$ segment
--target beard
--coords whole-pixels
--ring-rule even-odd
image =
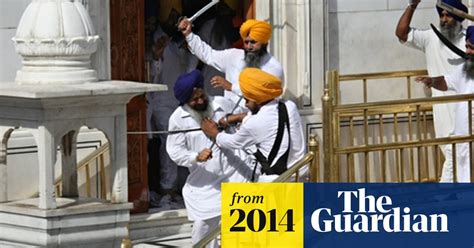
[[[214,112],[212,107],[208,100],[203,104],[197,106],[193,108],[191,107],[187,104],[183,105],[184,110],[189,113],[194,120],[198,123],[200,124],[205,118],[212,118],[213,116],[213,112]]]
[[[453,41],[454,41],[457,35],[461,32],[462,28],[462,27],[461,23],[456,21],[456,24],[453,26],[449,26],[440,22],[439,27],[440,27],[440,31],[448,40]]]
[[[259,112],[260,108],[261,107],[255,107],[257,108],[249,109],[251,111],[252,115],[255,115]]]
[[[463,66],[463,70],[466,74],[467,78],[472,79],[474,79],[474,61],[471,60],[471,59],[467,59]]]
[[[266,48],[262,46],[259,50],[255,51],[251,51],[245,50],[245,58],[244,58],[246,65],[246,67],[253,68],[259,68],[263,58],[267,53]]]

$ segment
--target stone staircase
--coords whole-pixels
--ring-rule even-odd
[[[170,210],[155,212],[156,210],[152,208],[148,213],[131,215],[129,228],[130,230],[130,238],[132,241],[133,247],[143,248],[152,247],[191,247],[191,235],[192,223],[187,218],[187,213],[185,209]]]

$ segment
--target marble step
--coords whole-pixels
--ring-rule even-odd
[[[134,247],[159,247],[165,243],[167,245],[162,247],[186,247],[186,245],[191,246],[191,235],[192,223],[187,218],[187,213],[185,209],[170,210],[154,212],[154,209],[150,209],[149,213],[131,215],[129,228],[130,232],[130,238]]]

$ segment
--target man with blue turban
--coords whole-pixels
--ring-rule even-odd
[[[410,27],[411,20],[420,0],[411,0],[400,19],[396,28],[396,35],[402,44],[425,52],[428,74],[429,76],[434,77],[450,74],[459,65],[463,63],[463,59],[453,52],[441,42],[432,29],[422,30]],[[463,18],[452,14],[442,9],[437,6],[437,11],[439,15],[439,28],[442,34],[452,42],[456,46],[462,50],[465,46],[465,31],[462,26]],[[454,133],[455,113],[455,104],[437,104],[433,106],[433,113],[435,132],[436,138],[448,137]],[[441,182],[453,182],[452,171],[452,149],[451,145],[442,145],[440,146],[445,158],[442,171]],[[460,0],[442,0],[442,3],[451,6],[467,13],[468,9]],[[446,96],[456,94],[452,91],[441,91],[431,88],[431,96]]]
[[[186,174],[186,170],[180,170],[168,156],[166,152],[166,142],[167,134],[153,134],[149,133],[149,143],[150,198],[150,204],[154,207],[158,207],[162,210],[178,209],[183,207],[183,201],[179,194],[181,177]],[[150,64],[151,83],[165,85],[169,88],[172,88],[177,78],[183,73],[189,72],[196,67],[198,60],[186,49],[180,47],[184,41],[177,40],[165,32],[161,26],[157,26],[152,38],[153,43],[150,49],[150,53],[148,57]],[[177,102],[173,95],[166,92],[148,92],[147,97],[148,106],[147,109],[147,131],[153,131],[168,130],[168,121],[170,116],[176,107]]]
[[[190,21],[185,18],[180,22],[178,27],[186,38],[190,51],[204,63],[213,67],[225,74],[225,78],[218,76],[211,78],[211,86],[224,89],[224,97],[231,99],[235,103],[239,102],[243,105],[240,97],[241,93],[239,86],[239,76],[242,70],[246,68],[258,68],[277,77],[283,81],[284,77],[282,67],[279,61],[268,52],[267,48],[272,32],[272,26],[267,22],[253,19],[249,19],[241,25],[239,32],[244,44],[244,49],[238,49],[234,48],[221,50],[214,49],[201,39],[199,36],[192,33],[192,25]]]
[[[190,173],[183,188],[183,196],[189,219],[194,222],[192,233],[192,241],[194,245],[208,233],[219,225],[221,210],[221,182],[248,182],[252,174],[251,159],[242,150],[219,148],[201,131],[194,132],[183,132],[167,136],[167,151],[170,157],[176,164],[189,168]],[[195,70],[191,72],[180,76],[177,80],[174,87],[174,94],[179,103],[178,108],[174,111],[169,120],[169,130],[185,130],[199,128],[206,117],[216,121],[233,112],[234,105],[232,101],[219,96],[211,97],[206,94],[203,89],[203,76],[200,71]],[[212,241],[211,246],[216,247],[218,242]]]
[[[422,83],[429,87],[435,88],[442,91],[452,90],[457,94],[474,94],[474,29],[474,25],[467,28],[466,37],[466,54],[470,56],[464,63],[458,66],[448,75],[436,77],[419,77],[415,80]],[[470,151],[468,143],[461,143],[456,145],[456,174],[455,176],[453,170],[450,171],[451,177],[456,179],[455,182],[471,182],[471,176],[470,172],[473,164],[470,161]],[[469,131],[469,125],[468,106],[466,102],[458,102],[456,106],[454,135],[472,135]]]

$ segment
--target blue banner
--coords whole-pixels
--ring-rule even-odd
[[[474,248],[474,184],[352,184],[306,183],[304,187],[304,247],[332,248],[359,247],[369,248],[374,247],[394,248],[443,247],[459,247]]]

